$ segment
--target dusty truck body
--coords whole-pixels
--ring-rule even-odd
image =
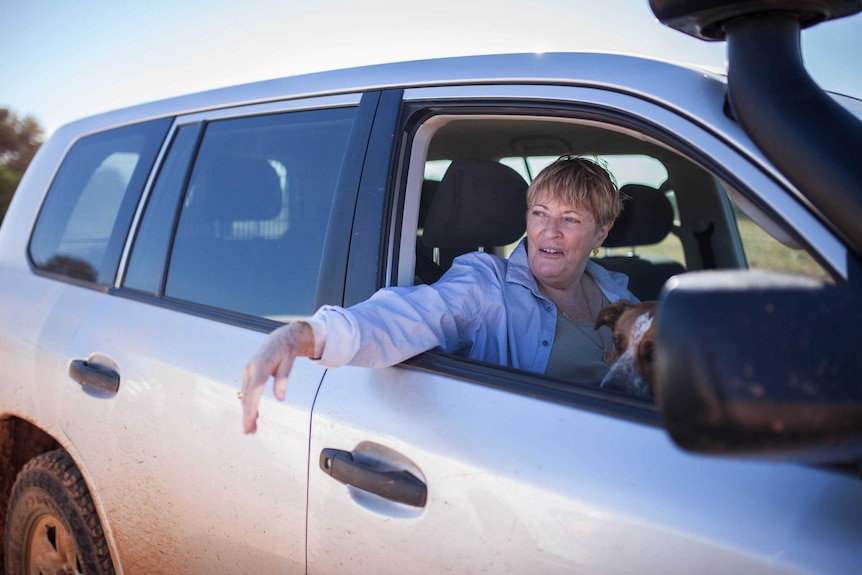
[[[809,120],[774,120],[760,127],[746,105],[764,107],[776,90],[752,87],[746,60],[731,56],[729,78],[698,69],[614,54],[512,54],[399,63],[293,77],[180,97],[79,120],[62,128],[40,150],[20,185],[0,231],[0,501],[7,573],[856,573],[861,563],[859,169],[833,149],[856,145],[860,101],[817,92],[821,122],[852,126],[840,142],[815,140],[837,179],[823,185],[765,134],[777,123],[785,129],[777,141],[810,140]],[[480,238],[477,224],[501,209],[492,189],[470,207],[468,196],[442,224],[429,215],[441,189],[463,194],[449,174],[457,167],[489,163],[509,168],[526,181],[560,154],[592,154],[607,162],[624,191],[630,192],[629,221],[621,225],[594,261],[627,273],[639,299],[659,299],[658,393],[654,400],[564,383],[545,376],[430,350],[396,367],[327,369],[307,360],[297,360],[285,402],[266,392],[258,433],[243,437],[238,396],[242,366],[269,331],[324,304],[352,305],[384,286],[432,284],[459,254],[480,248],[506,257],[524,233],[515,226]],[[764,37],[757,22],[771,23],[774,15],[719,14],[687,31],[717,31],[731,41]],[[805,19],[777,15],[790,45]],[[672,24],[677,2],[654,8]],[[766,57],[778,39],[753,51]],[[832,3],[853,13],[859,3]]]

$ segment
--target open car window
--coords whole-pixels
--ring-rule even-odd
[[[832,276],[803,245],[791,224],[762,207],[757,191],[732,184],[682,151],[675,149],[651,136],[614,125],[572,117],[556,118],[476,113],[468,115],[433,116],[413,132],[404,206],[399,284],[434,283],[459,255],[479,250],[507,258],[523,238],[522,234],[503,243],[474,240],[468,245],[453,245],[448,236],[440,247],[428,238],[441,238],[441,233],[429,231],[428,215],[436,195],[450,168],[468,158],[496,162],[513,169],[528,183],[549,163],[564,154],[582,155],[598,159],[612,173],[624,197],[624,215],[619,218],[605,245],[592,260],[608,269],[629,275],[629,289],[642,301],[658,299],[665,282],[676,275],[712,269],[771,269],[828,280]],[[644,210],[637,194],[659,198],[660,214]],[[491,190],[487,211],[496,211]],[[635,217],[638,223],[624,222]]]
[[[583,155],[596,158],[607,166],[624,195],[645,187],[657,190],[665,197],[672,216],[665,233],[658,231],[642,243],[606,245],[595,260],[604,264],[613,259],[629,258],[651,261],[674,261],[687,271],[722,268],[747,269],[771,269],[825,278],[831,276],[805,249],[788,225],[758,206],[756,192],[739,190],[684,156],[642,136],[631,135],[613,126],[598,127],[595,123],[565,118],[552,123],[547,118],[489,116],[435,117],[416,131],[411,164],[418,168],[409,176],[405,213],[405,229],[416,218],[416,251],[434,247],[425,245],[422,240],[426,212],[437,187],[454,160],[461,158],[483,158],[499,162],[512,168],[528,182],[544,167],[562,154]],[[507,257],[520,239],[507,245],[466,246],[456,251],[465,252],[479,249]],[[506,149],[499,141],[511,141],[511,151],[530,150],[519,155],[499,155]],[[408,270],[398,282],[407,285],[421,278],[411,277]],[[654,289],[643,294],[652,300],[657,294]],[[445,268],[455,254],[450,253],[443,263]],[[763,243],[775,243],[774,247],[763,247]]]

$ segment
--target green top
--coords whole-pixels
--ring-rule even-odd
[[[553,378],[584,386],[598,387],[609,368],[603,358],[603,353],[611,350],[612,332],[606,325],[595,330],[593,324],[588,322],[573,322],[558,312],[554,341],[545,374]],[[602,307],[609,305],[607,299],[603,297]]]

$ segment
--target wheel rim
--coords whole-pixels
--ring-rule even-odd
[[[43,515],[33,524],[27,544],[27,574],[32,575],[44,575],[69,574],[82,575],[81,567],[75,542],[62,522],[56,517],[52,515]]]

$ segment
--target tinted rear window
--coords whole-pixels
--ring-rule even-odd
[[[125,127],[88,136],[75,143],[64,160],[50,188],[38,218],[30,246],[30,254],[34,265],[39,269],[84,281],[107,285],[113,282],[123,245],[137,204],[161,144],[171,123],[170,118]]]
[[[170,298],[282,321],[313,312],[322,254],[332,203],[355,115],[356,108],[336,108],[214,121],[206,126],[182,202],[163,293]]]

